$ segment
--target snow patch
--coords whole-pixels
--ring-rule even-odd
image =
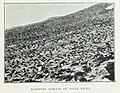
[[[113,3],[112,5],[109,6],[105,9],[107,10],[115,8],[114,7]]]

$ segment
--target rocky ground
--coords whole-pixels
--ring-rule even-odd
[[[88,8],[82,10],[65,16],[50,18],[48,20],[41,22],[25,26],[16,27],[5,31],[5,83],[12,82],[10,83],[19,82],[19,83],[26,82],[78,82],[109,81],[114,81],[114,25],[114,9],[113,4],[104,3],[100,3],[92,6]]]

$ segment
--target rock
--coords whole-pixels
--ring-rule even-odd
[[[75,72],[74,79],[75,81],[79,81],[83,78],[85,74],[82,72],[77,72],[76,74]]]

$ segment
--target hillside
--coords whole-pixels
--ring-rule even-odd
[[[106,3],[100,3],[71,14],[63,16],[50,18],[42,22],[37,23],[24,26],[15,27],[5,31],[5,82],[72,82],[105,81],[114,81],[114,7],[111,8],[112,4]]]

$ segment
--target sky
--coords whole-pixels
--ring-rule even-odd
[[[96,3],[81,3],[77,4],[79,3],[73,4],[68,3],[64,4],[54,4],[50,3],[52,4],[48,4],[42,3],[44,4],[5,4],[5,27],[6,29],[9,28],[13,27],[18,26],[29,24],[36,23],[36,22],[40,22],[47,19],[48,18],[58,16],[62,16],[73,13],[88,7],[95,4]]]

